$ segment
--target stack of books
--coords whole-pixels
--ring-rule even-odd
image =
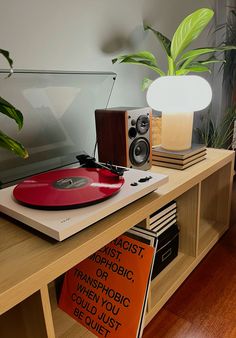
[[[179,241],[179,230],[177,224],[177,206],[176,201],[172,201],[166,205],[152,214],[149,219],[149,225],[148,229],[136,226],[129,230],[130,234],[138,234],[143,237],[144,242],[146,236],[153,236],[154,240],[154,245],[152,244],[156,249],[155,258],[152,270],[151,279],[153,279],[178,255]]]
[[[201,144],[193,144],[191,148],[186,150],[180,151],[176,151],[166,150],[158,146],[159,147],[153,147],[152,152],[152,164],[155,165],[165,167],[182,170],[187,168],[205,159],[206,157],[206,146]]]
[[[150,216],[149,223],[149,229],[157,234],[158,242],[155,259],[151,278],[153,279],[178,255],[179,241],[179,230],[177,224],[177,206],[176,201],[172,201],[166,205],[162,208],[158,210]]]
[[[158,210],[150,216],[149,220],[150,226],[149,224],[149,229],[155,232],[159,235],[164,232],[167,228],[176,223],[177,217],[177,209],[176,202],[172,201],[166,205],[162,208]]]

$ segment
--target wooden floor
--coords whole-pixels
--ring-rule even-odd
[[[143,338],[236,338],[236,181],[234,183],[232,202],[231,223],[231,228],[222,238],[187,279],[144,330]]]

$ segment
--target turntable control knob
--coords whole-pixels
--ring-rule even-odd
[[[140,178],[138,182],[143,183],[147,182],[148,181],[153,177],[150,176],[145,176],[147,177]]]

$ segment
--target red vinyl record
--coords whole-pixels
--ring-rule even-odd
[[[124,177],[119,177],[106,169],[94,168],[72,168],[70,169],[62,169],[39,174],[26,179],[15,187],[13,191],[13,194],[16,200],[29,206],[43,208],[63,208],[76,207],[96,203],[108,198],[118,192],[124,183]]]

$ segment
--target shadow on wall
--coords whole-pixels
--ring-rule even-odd
[[[105,54],[119,53],[123,50],[134,52],[139,49],[147,35],[143,28],[143,23],[158,25],[168,31],[174,31],[175,27],[178,22],[178,17],[170,20],[167,20],[173,10],[173,2],[169,0],[165,1],[165,5],[162,0],[144,0],[143,3],[141,12],[140,25],[136,26],[130,34],[131,35],[124,34],[121,30],[114,33],[102,44],[101,49]],[[181,16],[179,14],[179,19]],[[159,9],[157,12],[157,8]],[[167,27],[167,29],[164,28]]]
[[[118,53],[122,51],[123,50],[127,50],[134,51],[139,48],[140,45],[144,39],[146,35],[146,32],[144,32],[143,26],[139,25],[141,26],[136,26],[129,36],[125,36],[123,35],[119,32],[116,33],[106,41],[105,41],[101,47],[102,52],[106,54]]]
[[[157,31],[160,27],[162,31],[174,32],[176,26],[179,20],[178,19],[179,17],[177,13],[177,15],[173,15],[173,10],[178,13],[177,7],[175,4],[173,7],[173,1],[167,0],[163,2],[162,0],[149,0],[147,6],[147,2],[143,1],[142,13],[143,21],[147,24],[156,27]],[[181,8],[183,7],[181,3]],[[171,38],[171,36],[168,37]]]

